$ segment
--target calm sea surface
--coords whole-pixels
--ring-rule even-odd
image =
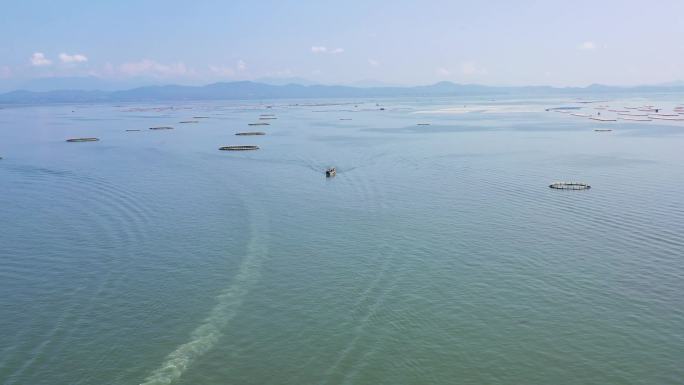
[[[239,102],[3,107],[0,111],[0,238],[0,384],[7,385],[146,384],[222,385],[307,384],[556,384],[684,384],[684,122],[659,120],[648,122],[600,122],[544,109],[574,105],[593,115],[595,105],[626,106],[657,105],[670,112],[684,99],[661,95],[648,99],[607,99],[601,103],[579,104],[570,99],[501,99],[283,100],[263,103]],[[547,186],[556,179],[587,182],[593,187],[586,191],[555,191]],[[241,153],[218,151],[219,145],[257,144],[261,150]],[[274,114],[269,126],[250,127],[262,114]],[[100,142],[65,143],[69,137],[100,137]],[[237,137],[234,132],[257,129],[267,136]],[[327,180],[322,171],[336,165],[338,176]],[[148,127],[169,125],[175,129],[152,131]]]

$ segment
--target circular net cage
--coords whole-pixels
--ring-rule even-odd
[[[586,190],[591,188],[591,186],[585,183],[577,182],[555,182],[549,185],[549,187],[553,189],[572,190]]]

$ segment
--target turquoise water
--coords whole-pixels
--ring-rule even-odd
[[[543,110],[549,107],[576,105],[572,100],[508,98],[502,100],[412,99],[341,101],[274,101],[270,109],[261,103],[221,102],[169,104],[35,106],[0,109],[0,239],[0,384],[129,384],[672,384],[684,382],[684,122],[599,122]],[[671,110],[680,100],[661,95],[652,99],[608,100],[614,106],[655,104]],[[547,187],[554,180],[577,180],[592,184],[589,191],[554,191]],[[219,145],[258,144],[260,151],[235,153],[218,151]],[[263,128],[246,126],[268,112],[279,117]],[[235,137],[233,133],[254,128],[268,132],[264,137]],[[100,137],[99,143],[64,143],[66,137]],[[330,165],[339,168],[336,178],[326,180],[322,171]],[[433,112],[466,105],[466,113]],[[149,131],[148,126],[173,125],[175,130]],[[178,124],[195,116],[208,116],[195,124]],[[613,132],[593,132],[610,126]]]

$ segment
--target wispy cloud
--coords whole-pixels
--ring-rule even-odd
[[[244,60],[240,59],[237,62],[234,67],[230,66],[220,66],[210,65],[209,69],[213,74],[224,77],[231,77],[235,76],[238,72],[242,72],[247,71],[248,67]]]
[[[436,70],[436,71],[438,75],[443,76],[447,76],[451,75],[451,71],[443,67],[441,67]]]
[[[210,71],[216,75],[223,77],[231,77],[235,75],[235,71],[232,67],[222,66],[216,66],[210,65],[209,67]]]
[[[369,58],[368,61],[369,65],[376,68],[380,66],[380,62],[375,59]]]
[[[39,52],[34,52],[36,53],[33,53],[30,59],[29,59],[32,66],[40,67],[43,66],[48,66],[52,64],[52,61],[46,58],[46,57],[43,53]]]
[[[123,63],[119,67],[119,72],[126,76],[149,76],[161,78],[166,77],[194,75],[194,71],[188,68],[185,64],[181,62],[170,64],[164,64],[148,59],[144,59],[140,61]]]
[[[324,46],[312,46],[311,48],[311,52],[315,54],[330,54],[334,55],[336,54],[340,54],[344,52],[344,48],[339,48],[329,49],[328,47]]]
[[[88,59],[85,55],[81,54],[75,54],[71,55],[66,53],[60,53],[59,55],[59,59],[64,63],[79,63],[86,62],[89,60]]]
[[[11,77],[12,75],[12,71],[10,67],[6,66],[0,66],[0,79],[6,79]]]
[[[586,41],[578,45],[578,49],[587,51],[596,50],[597,48],[597,46],[595,42],[591,41]]]
[[[469,76],[485,75],[489,72],[486,68],[479,66],[476,62],[468,61],[461,64],[461,70],[464,75]]]

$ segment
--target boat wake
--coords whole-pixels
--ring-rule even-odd
[[[160,385],[171,384],[180,378],[194,361],[212,349],[217,343],[224,333],[224,330],[232,319],[237,315],[238,311],[249,291],[259,281],[261,268],[264,258],[268,255],[267,238],[266,240],[268,221],[264,211],[255,204],[245,200],[249,214],[250,222],[250,238],[247,248],[247,253],[236,274],[231,285],[219,294],[216,298],[216,304],[208,316],[192,333],[189,341],[177,347],[156,370],[149,375],[141,385]]]

